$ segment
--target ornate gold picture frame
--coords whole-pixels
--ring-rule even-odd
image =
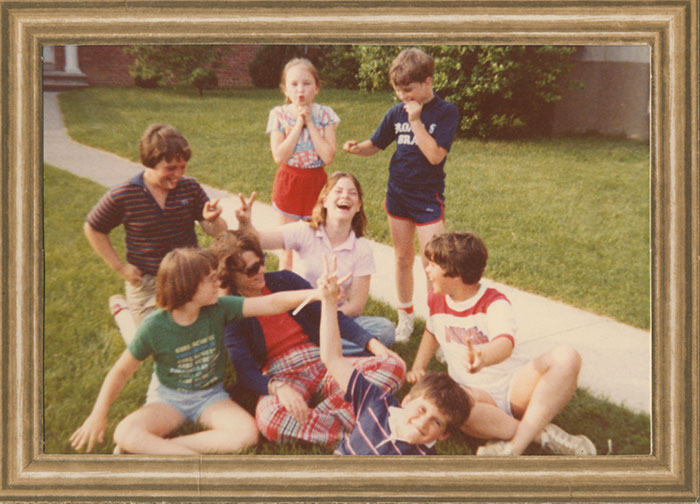
[[[0,97],[1,166],[0,221],[2,294],[0,306],[2,337],[0,344],[0,501],[146,500],[221,501],[623,501],[696,502],[698,498],[698,341],[699,335],[698,122],[698,0],[604,1],[523,0],[483,1],[257,1],[79,1],[0,1]],[[601,456],[582,459],[537,456],[488,459],[474,457],[386,458],[307,456],[124,457],[97,455],[47,455],[43,453],[42,371],[43,313],[42,192],[42,46],[72,44],[132,44],[144,42],[242,44],[266,42],[287,43],[398,43],[637,44],[649,45],[652,57],[651,102],[652,399],[652,453],[647,456]]]

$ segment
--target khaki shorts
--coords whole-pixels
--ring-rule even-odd
[[[126,301],[135,323],[136,328],[146,316],[156,308],[155,299],[155,277],[151,275],[143,274],[141,282],[138,286],[134,286],[127,282],[125,284]]]

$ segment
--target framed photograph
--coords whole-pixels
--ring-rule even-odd
[[[222,0],[201,2],[131,1],[125,3],[21,0],[0,3],[0,72],[1,163],[0,226],[2,293],[0,308],[0,391],[0,501],[289,501],[512,502],[595,501],[696,502],[699,496],[698,373],[700,325],[698,122],[698,5],[696,0],[621,0],[578,2],[559,0],[448,1],[309,1],[303,2]],[[585,46],[648,46],[651,54],[650,161],[652,391],[650,455],[612,455],[581,458],[532,456],[489,458],[465,456],[405,457],[270,456],[266,455],[179,457],[49,454],[44,451],[43,389],[44,293],[42,110],[42,49],[47,46],[78,45],[127,45],[145,43],[174,44],[555,44]]]

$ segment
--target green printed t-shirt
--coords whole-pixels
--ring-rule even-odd
[[[154,370],[160,383],[171,389],[188,391],[206,389],[224,380],[227,355],[223,341],[224,328],[230,321],[242,318],[243,297],[225,296],[219,298],[216,304],[201,308],[198,318],[190,326],[181,326],[173,320],[170,312],[158,309],[144,319],[135,336],[128,346],[130,353],[137,359],[143,361],[150,355],[154,355]]]

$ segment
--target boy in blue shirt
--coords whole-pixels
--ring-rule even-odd
[[[434,68],[434,60],[418,48],[404,49],[394,60],[389,72],[389,77],[400,103],[390,109],[370,139],[360,142],[352,140],[345,142],[343,151],[362,156],[372,156],[396,140],[396,150],[390,161],[388,185],[386,193],[385,206],[396,259],[395,267],[399,317],[396,333],[396,342],[409,340],[414,328],[413,295],[414,233],[417,233],[421,251],[433,235],[444,233],[444,198],[445,176],[444,167],[458,124],[458,111],[455,105],[445,101],[435,94],[432,88]]]
[[[335,263],[329,273],[327,261],[324,256],[326,274],[318,281],[322,292],[322,307],[320,329],[320,345],[321,359],[341,389],[346,391],[345,400],[352,404],[356,419],[353,431],[341,441],[334,453],[348,455],[435,455],[434,442],[446,439],[453,431],[457,432],[465,422],[470,412],[471,400],[464,389],[445,373],[430,373],[425,375],[400,402],[392,395],[366,380],[360,372],[352,366],[351,360],[342,355],[337,312],[337,299],[340,284],[335,275]]]

